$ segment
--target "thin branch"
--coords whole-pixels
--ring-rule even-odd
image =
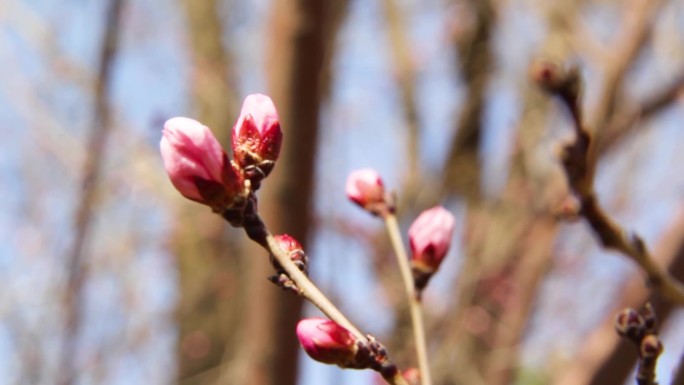
[[[255,202],[250,202],[245,212],[244,229],[249,238],[264,248],[275,259],[295,285],[300,295],[312,303],[327,316],[332,320],[349,331],[360,341],[367,344],[371,341],[337,308],[299,268],[290,258],[289,254],[282,250],[258,214],[255,210]],[[395,364],[386,357],[381,369],[377,369],[388,383],[394,385],[409,385],[397,369]]]
[[[623,308],[643,308],[647,302],[652,303],[655,311],[663,323],[672,315],[676,305],[667,300],[658,292],[653,291],[643,285],[643,275],[639,272],[634,272],[626,280],[614,290],[621,295],[614,301],[615,308],[607,313],[611,315],[603,321],[601,325],[584,338],[579,352],[571,364],[561,372],[553,382],[554,385],[595,385],[625,383],[636,362],[636,357],[632,352],[633,346],[616,335],[614,327],[614,313]],[[675,277],[680,280],[684,278],[684,207],[679,207],[673,221],[667,225],[667,230],[658,241],[654,253],[658,263],[667,266],[668,271]]]
[[[66,314],[65,327],[59,358],[60,366],[59,385],[66,385],[74,383],[76,374],[74,360],[76,356],[78,331],[80,327],[81,309],[80,304],[82,287],[87,275],[83,263],[83,249],[89,233],[95,199],[95,193],[101,170],[108,136],[112,125],[111,121],[109,93],[113,61],[118,46],[119,30],[124,0],[112,0],[106,13],[105,28],[95,89],[94,112],[91,135],[88,146],[89,152],[83,169],[82,190],[74,216],[75,233],[73,242],[67,256],[68,275],[64,301]]]
[[[419,294],[415,289],[414,281],[409,264],[407,254],[403,243],[396,216],[390,213],[384,216],[385,224],[391,240],[399,266],[408,301],[412,323],[420,372],[421,385],[432,385],[432,380],[428,360],[424,322],[422,316],[422,302]]]

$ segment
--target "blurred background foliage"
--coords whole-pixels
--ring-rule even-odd
[[[305,244],[312,262],[312,277],[362,329],[382,339],[401,367],[415,366],[404,297],[382,224],[345,201],[343,185],[349,170],[374,166],[397,193],[404,229],[421,210],[441,202],[458,216],[456,245],[425,295],[431,364],[437,384],[545,384],[574,385],[631,383],[636,353],[613,333],[612,320],[618,308],[653,302],[663,323],[665,352],[657,371],[663,385],[670,382],[684,348],[683,313],[647,288],[639,268],[621,256],[601,250],[587,225],[558,218],[569,193],[557,159],[559,144],[572,135],[566,111],[529,83],[528,66],[537,57],[578,64],[585,78],[583,110],[602,141],[597,186],[599,200],[622,224],[642,235],[662,265],[684,279],[684,175],[678,165],[684,164],[684,3],[680,0],[474,0],[326,0],[177,0],[4,0],[0,5],[0,122],[5,138],[0,147],[0,384],[373,384],[373,373],[346,371],[301,359],[293,328],[300,316],[318,313],[266,281],[271,269],[263,252],[208,209],[180,198],[166,178],[157,152],[163,121],[175,115],[191,116],[207,124],[226,145],[243,96],[259,91],[271,95],[279,109],[285,138],[282,157],[260,193],[260,208],[273,233],[289,233]]]

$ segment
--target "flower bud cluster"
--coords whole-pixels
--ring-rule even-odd
[[[168,175],[175,188],[185,197],[208,206],[219,213],[244,207],[250,193],[258,188],[261,182],[272,170],[280,152],[282,137],[278,114],[272,101],[267,95],[252,94],[245,99],[238,119],[232,131],[232,148],[235,159],[231,161],[219,142],[208,127],[193,119],[178,117],[166,121],[160,145],[161,155]]]
[[[650,303],[647,303],[644,310],[640,314],[637,310],[630,308],[626,308],[619,312],[615,320],[615,327],[618,334],[623,337],[628,339],[636,346],[639,357],[636,376],[638,384],[651,384],[655,383],[655,374],[656,364],[659,357],[663,350],[663,346],[657,334],[656,315]]]

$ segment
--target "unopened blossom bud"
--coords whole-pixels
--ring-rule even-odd
[[[176,117],[165,122],[163,132],[160,149],[165,168],[174,187],[185,197],[192,200],[209,206],[218,212],[244,201],[244,182],[241,173],[234,168],[225,152],[209,128],[192,119],[181,117]]]
[[[617,333],[623,337],[627,337],[633,340],[639,340],[643,335],[645,331],[645,320],[635,309],[629,308],[625,308],[617,314],[615,321],[615,326]]]
[[[232,144],[235,161],[245,172],[248,178],[257,184],[271,172],[280,152],[282,137],[278,113],[270,97],[262,94],[251,94],[245,98],[239,117],[232,131]]]
[[[301,271],[307,274],[308,268],[308,258],[306,254],[303,250],[302,245],[295,239],[289,235],[285,234],[281,234],[279,235],[275,235],[274,238],[279,247],[288,254],[290,260],[294,262]],[[276,266],[278,268],[280,267]]]
[[[381,209],[386,206],[386,195],[383,182],[378,172],[370,168],[355,170],[348,177],[346,183],[346,193],[348,198],[353,202],[374,214],[378,214]]]
[[[355,367],[356,355],[358,350],[357,341],[353,334],[333,321],[321,318],[310,318],[301,320],[298,324],[296,332],[301,345],[308,355],[313,359],[320,362],[330,364],[335,364],[344,368]]]
[[[419,290],[425,287],[429,279],[438,269],[449,249],[453,235],[455,223],[455,218],[450,212],[440,206],[436,206],[421,213],[415,221],[413,222],[408,231],[411,254],[411,264],[413,271],[416,288]]]

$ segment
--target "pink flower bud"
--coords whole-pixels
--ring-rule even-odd
[[[358,349],[355,338],[350,332],[333,321],[320,318],[311,318],[302,320],[298,323],[296,332],[301,345],[308,355],[313,359],[320,362],[330,364],[335,364],[341,367],[353,367]]]
[[[455,220],[454,216],[448,211],[441,206],[437,206],[421,213],[417,219],[413,222],[408,231],[412,256],[412,264],[414,268],[418,268],[425,272],[435,273],[449,249],[454,230]]]
[[[379,174],[373,169],[367,168],[354,171],[348,176],[346,183],[346,192],[347,196],[351,201],[364,208],[374,206],[385,202],[385,191],[383,182]]]
[[[280,151],[282,139],[282,132],[280,126],[278,113],[270,97],[262,94],[251,94],[245,98],[239,117],[232,131],[232,143],[235,160],[240,167],[248,171],[254,167],[258,167],[262,174],[262,178],[268,175],[272,169]]]
[[[295,251],[302,250],[303,248],[299,242],[291,236],[286,234],[281,234],[277,235],[274,235],[274,238],[278,244],[282,249],[288,253]]]
[[[289,235],[285,234],[281,234],[279,235],[274,235],[274,238],[279,247],[288,254],[290,258],[295,264],[298,268],[306,274],[308,273],[308,258],[306,254],[303,250],[302,246],[299,242]],[[280,267],[276,265],[276,268]]]
[[[209,128],[192,119],[181,117],[176,117],[165,122],[160,147],[163,163],[172,183],[181,194],[187,198],[210,206],[217,211],[230,206],[241,197],[244,184],[241,174],[235,170],[221,146]]]

